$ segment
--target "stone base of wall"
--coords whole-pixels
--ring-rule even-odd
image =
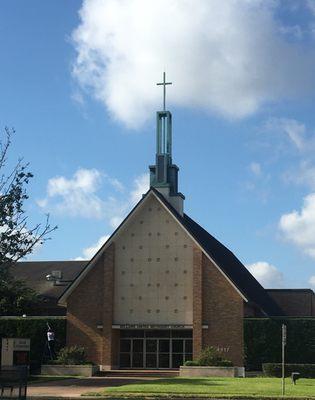
[[[42,365],[41,368],[41,374],[44,375],[64,375],[81,376],[90,377],[95,375],[99,370],[99,366],[91,365]]]
[[[179,377],[245,377],[245,367],[227,367],[195,366],[180,366]]]

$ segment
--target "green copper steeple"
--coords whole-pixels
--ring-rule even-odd
[[[150,166],[150,186],[155,188],[163,194],[180,213],[182,213],[182,203],[184,196],[178,192],[178,172],[179,168],[174,164],[172,162],[172,115],[170,111],[166,111],[165,107],[166,91],[166,85],[173,84],[170,82],[166,82],[165,77],[165,71],[163,74],[163,83],[157,83],[157,85],[163,85],[163,111],[158,111],[156,118],[156,164]],[[178,202],[181,203],[179,207],[176,206]]]

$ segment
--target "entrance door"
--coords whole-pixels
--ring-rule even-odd
[[[145,362],[146,368],[170,368],[170,361],[171,363],[170,354],[170,339],[153,339],[145,339]]]
[[[120,368],[137,368],[158,369],[177,368],[186,361],[192,359],[192,345],[191,332],[182,331],[178,332],[166,331],[166,334],[162,331],[157,332],[156,336],[163,336],[161,337],[154,337],[155,332],[149,331],[129,332],[124,330],[120,342]],[[139,337],[141,333],[143,337]]]

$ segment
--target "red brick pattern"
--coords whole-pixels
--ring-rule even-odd
[[[112,339],[113,335],[118,334],[112,332],[113,296],[113,290],[114,284],[113,280],[114,272],[114,245],[112,244],[79,284],[70,295],[67,301],[67,346],[76,345],[80,345],[84,347],[86,351],[88,360],[99,365],[112,366]],[[103,324],[103,330],[96,327]]]
[[[203,293],[203,324],[208,325],[208,329],[203,329],[203,346],[211,345],[219,349],[224,357],[232,361],[237,366],[243,366],[243,323],[244,303],[242,298],[236,290],[208,258],[203,254],[202,258],[203,274],[203,283],[202,287]]]
[[[197,359],[199,355],[202,348],[202,286],[202,278],[203,280],[202,271],[202,253],[200,249],[194,246],[193,253],[193,359]]]
[[[113,310],[114,288],[114,261],[115,255],[114,244],[112,244],[107,250],[104,256],[104,271],[103,282],[104,280],[103,289],[103,329],[102,334],[103,334],[102,357],[102,364],[104,369],[111,369],[112,364],[114,360],[113,348],[114,338],[115,333],[112,328],[113,320]]]

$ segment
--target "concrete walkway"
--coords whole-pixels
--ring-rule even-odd
[[[99,392],[105,387],[126,385],[127,384],[139,382],[146,380],[160,379],[156,377],[129,377],[109,376],[107,377],[77,378],[72,378],[61,380],[29,383],[27,394],[27,398],[56,397],[78,397],[88,392]]]

